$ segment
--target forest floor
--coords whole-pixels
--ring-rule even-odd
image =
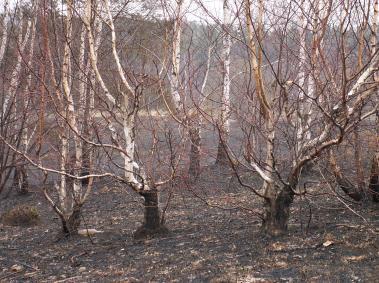
[[[112,184],[103,184],[94,190],[83,211],[82,228],[94,228],[103,232],[90,236],[76,236],[71,239],[57,241],[57,233],[60,229],[58,217],[47,204],[41,192],[36,189],[27,196],[11,196],[0,201],[0,214],[17,204],[36,205],[41,216],[41,224],[29,228],[0,225],[0,282],[198,282],[378,282],[379,266],[379,207],[373,204],[361,205],[339,201],[327,187],[312,191],[306,198],[296,200],[293,206],[288,235],[274,238],[263,235],[260,230],[261,201],[250,192],[229,184],[228,178],[223,178],[208,169],[196,185],[191,187],[179,186],[172,190],[168,189],[161,194],[163,206],[170,200],[165,217],[170,233],[161,237],[139,240],[133,239],[133,232],[141,225],[143,211],[141,198],[126,188],[116,187]]]

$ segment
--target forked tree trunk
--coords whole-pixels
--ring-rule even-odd
[[[62,217],[61,216],[62,226],[62,230],[63,234],[65,237],[69,237],[77,234],[81,221],[81,206],[75,205],[73,209],[72,213],[68,218]]]
[[[189,131],[189,135],[191,144],[190,153],[189,175],[191,179],[191,180],[195,180],[199,177],[201,168],[200,165],[200,149],[201,143],[200,128],[198,127],[191,127]]]
[[[263,222],[262,227],[265,232],[270,235],[275,236],[283,234],[287,231],[288,227],[288,222],[290,214],[290,207],[293,202],[294,194],[289,186],[284,186],[286,187],[281,188],[279,192],[274,196],[265,198],[264,207],[265,213]]]
[[[158,192],[155,188],[150,190],[139,193],[144,197],[144,221],[143,225],[139,228],[137,230],[134,234],[134,238],[142,238],[149,237],[166,233],[168,231],[162,222],[162,216],[159,207],[159,201]]]

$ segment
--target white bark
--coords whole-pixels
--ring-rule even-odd
[[[378,20],[379,12],[379,1],[377,0],[375,0],[374,3],[374,12],[372,24],[372,31],[370,40],[371,48],[371,56],[374,56],[375,52],[376,54],[377,46],[376,48],[377,42],[378,23],[379,19]]]
[[[303,12],[301,12],[300,22],[299,27],[300,43],[299,50],[299,81],[298,83],[301,88],[299,91],[299,95],[298,102],[299,100],[297,131],[297,138],[296,149],[297,153],[301,151],[304,139],[309,140],[310,138],[310,118],[305,111],[310,108],[309,107],[310,102],[308,101],[308,97],[305,96],[303,92],[305,84],[306,74],[307,59],[306,54],[306,36],[308,23],[306,18]],[[310,75],[309,77],[309,85],[308,92],[310,96],[313,91],[311,84],[313,83]]]
[[[34,57],[34,50],[36,30],[37,13],[38,1],[35,1],[33,9],[34,15],[32,20],[31,29],[30,51],[28,60],[27,65],[29,73],[27,79],[27,83],[24,91],[26,95],[25,99],[25,103],[23,111],[28,111],[29,107],[30,100],[29,96],[32,84],[32,71],[31,71],[33,67],[32,64]],[[29,136],[28,133],[28,128],[22,129],[22,143],[21,143],[24,150],[27,151],[30,142],[37,127],[37,123],[31,132]]]
[[[79,83],[78,88],[79,104],[78,113],[78,117],[80,121],[84,121],[85,117],[84,116],[86,101],[86,77],[88,74],[89,65],[85,63],[85,42],[86,30],[84,25],[82,25],[81,30],[80,37],[79,58],[79,72],[78,77]],[[81,123],[81,127],[79,124],[79,132],[82,133],[83,125],[83,123]]]
[[[105,2],[105,8],[108,16],[108,20],[107,23],[111,30],[111,39],[113,56],[116,63],[117,69],[120,76],[123,84],[126,89],[134,96],[134,91],[130,85],[127,80],[120,62],[120,59],[117,51],[116,42],[116,35],[112,14],[111,15],[109,0],[104,0]]]
[[[3,33],[0,48],[0,66],[3,60],[7,44],[8,34],[8,29],[9,17],[8,12],[9,14],[8,8],[9,4],[9,0],[5,0],[4,3],[4,17],[2,25]]]
[[[127,80],[123,69],[121,65],[119,56],[117,51],[116,34],[110,7],[109,1],[105,0],[105,10],[108,18],[106,22],[111,31],[111,41],[113,58],[116,62],[117,70],[124,87],[129,92],[128,94],[121,92],[122,98],[119,105],[116,105],[116,99],[109,91],[97,67],[97,60],[96,45],[91,25],[90,19],[93,7],[90,0],[87,0],[86,5],[86,12],[84,18],[84,24],[86,25],[88,38],[89,53],[91,64],[96,76],[96,78],[109,102],[114,106],[119,106],[120,115],[122,120],[124,140],[123,143],[119,141],[116,131],[116,126],[109,122],[108,127],[112,134],[112,138],[119,148],[119,151],[124,161],[124,175],[126,180],[131,186],[136,191],[149,189],[149,187],[135,178],[135,171],[139,169],[139,173],[143,178],[145,175],[142,168],[140,168],[134,158],[135,152],[134,123],[136,111],[130,112],[129,105],[129,100],[135,98],[135,94],[133,89]],[[147,180],[143,180],[144,183]],[[124,145],[122,149],[122,144]]]
[[[174,103],[174,107],[176,108],[176,112],[181,112],[183,104],[180,94],[180,66],[181,54],[180,50],[181,44],[181,37],[182,29],[181,16],[182,18],[181,12],[183,0],[178,0],[176,3],[175,17],[174,22],[173,34],[172,57],[172,68],[170,84],[171,84],[171,91],[172,99]]]
[[[222,53],[223,75],[223,86],[221,100],[221,106],[220,125],[223,135],[224,140],[228,138],[230,127],[229,117],[230,115],[230,61],[231,41],[231,37],[230,33],[231,31],[232,15],[229,0],[224,0],[223,5],[223,48]]]
[[[13,99],[16,93],[20,78],[22,65],[23,52],[24,52],[26,46],[30,36],[31,22],[32,21],[28,20],[27,23],[26,31],[23,38],[23,35],[21,30],[17,38],[17,44],[19,48],[17,57],[16,61],[16,65],[11,75],[11,79],[9,88],[8,89],[7,93],[4,94],[4,99],[2,108],[2,112],[3,116],[6,113],[10,100]]]
[[[87,29],[88,42],[89,50],[89,56],[91,64],[91,66],[95,74],[97,80],[101,87],[104,92],[105,95],[108,100],[112,105],[116,105],[116,101],[109,91],[101,75],[97,65],[97,50],[95,50],[95,39],[93,33],[93,31],[91,25],[91,21],[92,5],[91,1],[87,0],[86,2],[85,9],[85,14],[83,18],[83,21]]]
[[[122,92],[122,98],[120,104],[122,119],[124,137],[125,151],[121,153],[124,159],[124,166],[125,176],[128,181],[138,190],[142,188],[142,184],[135,178],[135,170],[140,169],[134,159],[135,151],[135,136],[134,132],[135,122],[135,113],[129,113],[129,102],[130,98],[136,97],[134,91],[128,82],[125,75],[123,68],[122,68],[116,46],[116,35],[112,16],[110,11],[109,0],[105,0],[105,8],[108,15],[108,25],[111,29],[112,41],[111,39],[112,46],[113,56],[117,66],[118,73],[121,78],[124,87],[128,90],[131,97],[126,94]]]
[[[72,45],[71,47],[72,33],[72,25],[73,13],[72,0],[66,0],[67,8],[67,15],[65,18],[65,40],[63,60],[62,71],[62,81],[63,89],[67,102],[67,117],[66,115],[67,122],[76,134],[74,134],[75,165],[74,164],[75,171],[75,175],[77,175],[78,171],[82,164],[82,144],[78,134],[80,134],[76,116],[77,110],[75,107],[73,97],[70,86],[70,79],[72,70],[71,65],[71,53]],[[81,194],[81,183],[74,180],[73,185],[73,189],[75,201],[80,202]],[[68,145],[62,145],[63,147]]]

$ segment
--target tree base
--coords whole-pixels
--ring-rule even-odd
[[[314,167],[315,167],[314,163],[310,162],[307,162],[302,168],[301,172],[301,176],[305,177],[306,176],[313,176],[315,173]]]
[[[277,194],[277,195],[270,198],[266,198],[264,203],[265,215],[262,225],[263,231],[267,234],[273,236],[279,236],[288,233],[288,224],[290,212],[290,207],[293,202],[294,197],[294,193],[289,186],[284,186]]]
[[[288,227],[284,228],[280,227],[279,229],[276,225],[269,225],[265,224],[262,226],[262,230],[263,234],[273,237],[279,237],[287,234],[288,232]]]
[[[227,150],[226,146],[223,141],[219,140],[218,149],[215,163],[213,164],[216,166],[222,167],[226,167],[230,166],[229,154]]]
[[[143,225],[135,231],[133,235],[133,238],[138,240],[143,239],[160,237],[168,234],[169,233],[169,229],[163,225],[161,225],[158,227],[154,229],[147,228],[145,225]]]
[[[18,191],[18,195],[23,196],[27,196],[32,194],[28,189],[24,188],[22,188],[22,189]]]
[[[78,232],[81,221],[81,207],[79,206],[74,206],[72,214],[70,215],[68,219],[66,219],[61,216],[62,228],[62,233],[63,237],[68,238],[74,235],[78,235]]]

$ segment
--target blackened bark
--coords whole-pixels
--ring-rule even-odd
[[[333,152],[331,150],[330,154],[329,159],[332,170],[335,177],[338,185],[344,192],[347,195],[356,201],[359,201],[363,199],[363,193],[356,188],[355,187],[355,186],[350,183],[348,179],[343,176],[334,156]]]
[[[148,191],[144,191],[140,193],[144,199],[144,222],[142,226],[135,232],[134,237],[137,238],[141,238],[159,235],[164,234],[168,231],[162,222],[161,213],[159,207],[159,202],[158,191],[155,189],[153,189]]]
[[[225,144],[223,140],[221,139],[219,139],[218,150],[215,165],[223,166],[227,166],[229,163],[229,161],[227,149]]]
[[[191,143],[190,154],[189,175],[192,180],[196,180],[200,174],[200,168],[201,170],[200,163],[200,150],[201,142],[200,129],[198,128],[192,128],[189,130],[189,134]]]
[[[379,202],[379,153],[376,153],[373,158],[372,163],[370,179],[369,185],[370,193],[372,194],[372,198],[374,202]]]
[[[84,187],[88,186],[89,182],[89,178],[83,178],[85,179],[81,179],[81,183],[82,187]],[[88,171],[83,168],[80,174],[81,177],[89,175],[89,171]]]
[[[361,201],[363,197],[363,194],[352,184],[345,178],[339,177],[341,176],[336,176],[336,180],[339,186],[344,192],[347,196],[351,197],[353,200],[357,201]]]
[[[273,236],[284,234],[288,229],[288,222],[290,214],[290,207],[293,202],[294,196],[293,190],[289,186],[285,186],[272,198],[266,197],[264,204],[265,213],[264,218],[262,225],[264,232]]]
[[[158,194],[156,190],[152,190],[143,194],[145,203],[144,204],[145,211],[144,218],[144,225],[146,229],[150,229],[153,230],[159,228],[160,224],[160,213],[158,203]]]
[[[302,168],[301,172],[302,176],[309,176],[313,174],[315,172],[311,172],[313,171],[313,163],[309,162],[307,162]]]
[[[89,175],[90,171],[90,157],[91,149],[87,142],[83,143],[82,154],[82,167],[81,171],[80,176],[84,176]],[[89,137],[88,128],[87,130],[88,127],[86,122],[84,122],[83,130],[86,137]],[[82,186],[84,187],[88,186],[89,180],[89,178],[84,178],[86,179],[81,179]]]
[[[67,219],[63,217],[61,218],[62,224],[62,231],[65,237],[69,237],[70,236],[75,235],[79,232],[78,231],[81,221],[81,207],[77,205],[75,205],[72,213]]]

